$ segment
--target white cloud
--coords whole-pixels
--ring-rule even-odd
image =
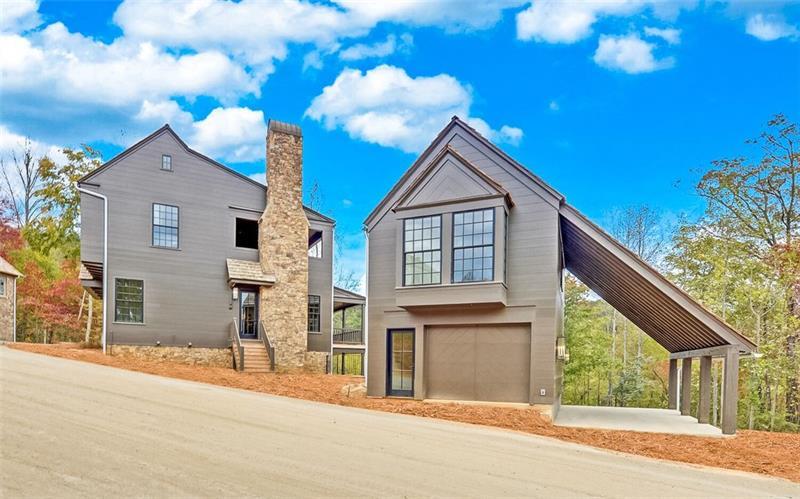
[[[548,105],[549,110],[556,112],[560,110],[560,106],[558,102],[554,100],[551,100]]]
[[[800,35],[800,30],[795,26],[787,24],[785,20],[780,16],[776,15],[766,15],[759,13],[748,17],[745,28],[746,33],[763,41],[772,41],[784,38],[797,39]]]
[[[363,44],[356,44],[347,48],[339,53],[340,59],[350,61],[372,58],[379,58],[388,56],[396,52],[401,52],[408,51],[413,44],[413,39],[412,35],[408,33],[403,33],[399,38],[393,34],[388,35],[385,41],[376,43],[371,45]]]
[[[673,28],[644,27],[644,32],[646,36],[659,38],[671,45],[676,45],[680,43],[681,39],[681,30]]]
[[[402,68],[386,65],[382,65],[365,72],[354,69],[344,69],[332,84],[324,88],[323,92],[313,100],[305,115],[321,123],[328,129],[342,128],[352,138],[389,147],[395,147],[407,152],[417,152],[423,149],[434,135],[445,125],[453,115],[459,115],[490,139],[512,143],[520,141],[523,132],[517,128],[506,126],[494,131],[485,121],[469,116],[472,100],[471,89],[446,73],[428,77],[411,77]]]
[[[38,158],[39,157],[47,156],[55,161],[61,162],[66,161],[66,157],[62,152],[62,147],[44,143],[30,139],[23,135],[14,132],[4,125],[0,124],[0,157],[5,162],[10,161],[13,153],[19,157],[25,146],[26,141],[30,140],[30,145],[33,156]]]
[[[145,100],[135,117],[138,121],[154,125],[169,124],[174,127],[180,128],[192,123],[193,119],[192,114],[182,110],[177,102],[171,100],[155,102],[150,102],[149,100]]]
[[[0,32],[13,33],[18,33],[39,25],[41,21],[38,12],[38,0],[4,0],[0,6]]]
[[[653,53],[655,45],[642,40],[638,35],[631,34],[624,36],[608,36],[604,35],[600,37],[598,46],[593,58],[597,64],[608,69],[617,70],[632,74],[645,73],[669,68],[674,65],[674,59],[670,57],[657,60]]]
[[[553,43],[573,43],[589,36],[592,32],[592,27],[599,18],[605,16],[616,16],[633,14],[645,7],[646,2],[642,0],[601,0],[582,2],[567,2],[556,0],[537,0],[529,7],[517,15],[517,38],[521,40],[532,40]]]
[[[353,201],[349,199],[343,199],[342,201],[342,205],[346,207],[350,207],[353,205]]]
[[[262,160],[265,154],[264,145],[266,133],[266,126],[263,112],[254,110],[244,107],[234,107],[232,108],[216,108],[203,120],[196,122],[192,125],[192,133],[188,141],[196,149],[204,154],[230,162],[244,162]]]

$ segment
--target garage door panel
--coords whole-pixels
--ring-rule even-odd
[[[530,327],[525,325],[433,327],[426,330],[425,371],[427,397],[437,399],[500,401],[527,402],[529,397],[530,351]]]

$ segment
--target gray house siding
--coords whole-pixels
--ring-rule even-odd
[[[509,211],[506,307],[479,309],[460,307],[443,310],[434,309],[406,310],[396,306],[396,287],[400,286],[395,269],[400,257],[397,225],[403,212],[394,213],[387,209],[378,213],[379,217],[368,221],[369,257],[368,343],[370,352],[368,364],[369,395],[382,396],[386,394],[386,340],[388,328],[415,328],[415,398],[424,398],[424,328],[437,324],[532,324],[530,403],[552,405],[557,399],[555,345],[560,312],[558,300],[560,279],[558,226],[558,202],[551,194],[515,169],[506,158],[499,155],[457,124],[444,135],[423,161],[389,198],[386,207],[393,206],[441,149],[448,145],[509,192],[514,204]],[[439,208],[442,213],[464,209],[456,206]],[[442,261],[452,258],[450,251],[443,251]],[[496,258],[502,257],[497,243]],[[443,289],[442,294],[452,290]]]
[[[235,247],[235,218],[258,220],[265,207],[265,187],[241,178],[190,152],[167,130],[124,156],[110,167],[100,170],[81,185],[108,196],[109,221],[108,304],[109,315],[108,344],[152,345],[158,342],[166,346],[228,347],[230,322],[238,315],[238,305],[227,283],[226,258],[258,261],[258,250]],[[81,195],[81,248],[83,261],[102,262],[102,201],[87,195]],[[125,324],[114,321],[115,277],[144,280],[144,324]],[[179,249],[163,249],[152,246],[152,203],[172,205],[179,207]],[[173,172],[161,170],[162,154],[171,155]],[[330,303],[332,290],[327,291],[318,293]],[[325,334],[330,338],[330,316]]]
[[[333,301],[332,293],[333,281],[333,232],[331,224],[323,223],[309,219],[311,230],[323,230],[322,247],[322,258],[309,258],[309,294],[320,296],[320,333],[308,332],[308,351],[328,352],[331,350]]]

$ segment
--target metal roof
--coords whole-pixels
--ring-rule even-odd
[[[674,353],[731,345],[737,346],[740,352],[751,353],[758,347],[672,283],[632,252],[626,248],[571,206],[564,203],[559,211],[563,245],[565,267],[592,290],[667,350]]]

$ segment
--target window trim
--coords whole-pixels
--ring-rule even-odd
[[[174,170],[172,160],[172,156],[168,154],[162,154],[162,160],[160,169],[161,171],[170,172],[174,172]],[[165,158],[169,158],[169,168],[164,168],[165,161],[164,163]]]
[[[322,310],[321,295],[313,295],[309,294],[307,301],[307,333],[321,334],[322,332],[321,324]],[[313,297],[317,299],[316,305],[318,309],[317,314],[317,329],[315,330],[311,328],[311,304],[312,306],[311,298]]]
[[[140,326],[146,325],[146,292],[145,279],[121,276],[114,276],[114,314],[112,323],[117,324]],[[117,291],[118,287],[117,284],[118,280],[123,280],[140,281],[142,284],[142,322],[131,322],[118,320],[117,315]]]
[[[151,247],[153,248],[171,250],[180,250],[180,207],[176,205],[171,205],[163,203],[152,202],[151,205],[151,212],[150,216],[151,222]],[[155,208],[156,205],[174,208],[177,210],[176,227],[174,227],[163,225],[157,225],[154,220]],[[172,228],[176,229],[176,246],[164,246],[155,244],[155,227],[162,227],[172,229]]]
[[[496,261],[497,224],[496,207],[487,207],[485,208],[479,208],[461,211],[455,211],[451,213],[451,229],[450,260],[451,264],[450,275],[450,284],[477,284],[491,282],[495,282],[497,259]],[[487,279],[464,281],[466,280],[455,281],[454,277],[455,271],[455,253],[456,249],[465,249],[484,248],[489,245],[465,246],[455,248],[455,214],[462,214],[489,211],[492,210],[492,259],[491,278]]]
[[[401,219],[402,241],[401,249],[402,253],[401,265],[402,283],[403,287],[437,286],[443,284],[443,270],[442,265],[444,261],[445,252],[443,245],[444,217],[439,212],[438,214],[422,215],[414,217],[410,217]],[[405,250],[406,244],[406,222],[419,219],[432,218],[439,217],[439,249],[437,250],[432,249],[415,251],[413,250],[409,252]],[[438,274],[438,281],[429,283],[411,284],[407,283],[406,266],[406,256],[410,254],[427,252],[426,251],[434,252],[439,251],[440,255],[439,263],[440,267]]]
[[[237,216],[234,216],[234,247],[238,249],[249,250],[258,250],[258,220],[254,220]],[[242,220],[250,222],[254,222],[256,225],[256,247],[254,248],[246,246],[239,246],[237,239],[237,228],[238,220]]]

